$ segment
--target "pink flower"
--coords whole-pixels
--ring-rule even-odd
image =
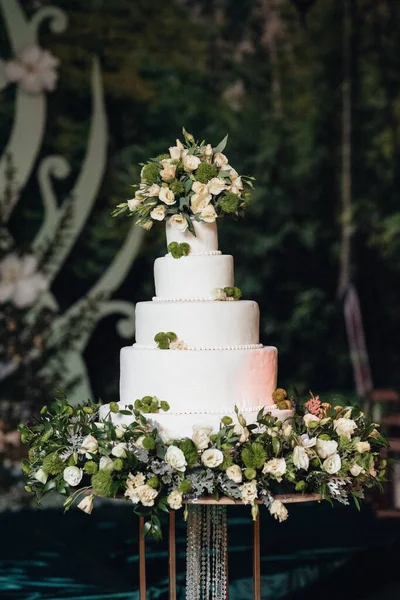
[[[305,403],[305,407],[308,409],[309,413],[314,415],[318,417],[321,417],[321,403],[319,399],[319,396],[314,397],[314,396],[310,390],[310,392],[311,398]]]

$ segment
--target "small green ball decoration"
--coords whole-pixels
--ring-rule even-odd
[[[154,341],[157,343],[165,339],[166,335],[164,332],[158,332],[154,337]]]
[[[83,408],[83,412],[86,414],[93,414],[93,409],[91,407],[85,406]]]
[[[116,458],[113,462],[114,470],[117,471],[121,471],[123,467],[123,460],[120,458]]]
[[[185,188],[183,183],[179,180],[175,179],[169,185],[169,187],[174,194],[176,196],[180,196],[184,194],[185,192]]]
[[[330,438],[329,434],[322,434],[318,436],[318,439],[325,441],[329,441],[331,440],[331,436]]]
[[[95,493],[100,496],[107,497],[111,497],[111,488],[113,480],[110,471],[106,470],[100,470],[92,476],[91,481],[92,487]]]
[[[160,409],[166,412],[170,410],[170,406],[168,402],[162,400],[160,403]]]
[[[257,474],[255,469],[253,468],[246,468],[244,472],[244,475],[247,480],[251,480],[255,479]]]
[[[181,255],[184,256],[188,256],[190,252],[190,246],[189,244],[184,242],[180,244]]]
[[[186,494],[190,492],[192,488],[192,485],[190,481],[188,480],[182,480],[179,485],[179,490],[182,494]]]
[[[236,300],[238,300],[242,297],[242,293],[241,289],[235,286],[233,289],[233,298]]]
[[[177,340],[177,334],[173,332],[168,332],[165,334],[168,339],[172,342],[176,340]]]
[[[195,172],[195,177],[198,182],[206,184],[213,178],[218,176],[218,168],[214,165],[207,163],[201,163]]]
[[[146,482],[151,488],[156,489],[159,487],[159,481],[157,477],[158,476],[153,476]]]
[[[227,296],[228,297],[233,297],[234,295],[234,287],[227,287],[223,288],[225,293]]]
[[[298,481],[295,486],[295,490],[299,492],[303,491],[305,490],[307,486],[306,482],[302,480],[303,481]]]
[[[240,200],[239,196],[231,192],[227,192],[219,199],[218,204],[219,208],[223,214],[233,214],[237,212],[239,208],[240,204]]]
[[[153,450],[155,447],[156,446],[154,438],[150,436],[146,436],[143,440],[143,448],[147,449],[148,450]]]
[[[84,468],[85,473],[92,475],[96,473],[98,471],[98,467],[95,461],[89,461],[85,463]]]
[[[148,163],[143,167],[141,177],[143,182],[149,185],[156,183],[159,178],[160,166],[156,163]]]
[[[227,426],[231,425],[233,421],[231,417],[227,416],[224,416],[221,420],[221,421],[223,424],[223,425]]]
[[[275,403],[277,403],[287,399],[287,393],[285,389],[281,388],[277,388],[272,394],[272,397]]]
[[[166,336],[164,339],[158,342],[158,348],[162,350],[168,350],[170,346],[170,342],[168,338]]]
[[[119,407],[117,402],[111,402],[109,405],[110,411],[113,413],[118,413],[119,411]]]
[[[65,468],[65,464],[63,460],[59,456],[55,451],[45,457],[43,461],[43,470],[52,475],[56,475],[60,473]]]

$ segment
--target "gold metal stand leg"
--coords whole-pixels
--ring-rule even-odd
[[[176,543],[175,520],[175,513],[172,509],[169,514],[169,600],[177,600],[176,585]]]
[[[228,556],[229,558],[228,549],[228,536],[227,538],[227,543],[225,556],[225,560],[226,580],[226,600],[229,600],[229,563]]]
[[[253,523],[253,569],[254,591],[254,600],[261,600],[261,587],[260,552],[260,515],[257,515],[256,519]]]
[[[139,517],[139,570],[140,600],[146,600],[146,574],[145,551],[145,539],[143,534],[144,524],[144,517]]]

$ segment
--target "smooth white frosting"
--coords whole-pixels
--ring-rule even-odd
[[[273,404],[272,393],[276,389],[277,375],[277,350],[273,347],[267,347],[251,350],[236,350],[229,352],[222,350],[212,350],[205,352],[195,350],[169,351],[141,349],[133,346],[121,349],[120,401],[126,405],[133,404],[136,399],[149,395],[153,395],[169,403],[171,412],[180,413],[217,413],[233,410],[235,405],[242,411],[256,410],[268,404]]]
[[[175,259],[168,255],[155,260],[154,273],[156,297],[160,299],[209,298],[215,298],[215,292],[216,288],[232,287],[234,283],[234,272],[233,257],[229,255],[203,256],[189,256]]]
[[[189,243],[192,253],[204,253],[210,251],[218,251],[218,235],[216,222],[212,223],[198,222],[193,219],[192,220],[196,235],[195,236],[188,230],[185,232],[181,232],[169,225],[168,220],[166,223],[166,228],[167,246],[174,241],[178,243]]]
[[[231,302],[192,302],[188,301],[163,303],[151,302],[141,302],[136,305],[136,342],[141,345],[154,345],[154,337],[157,333],[170,331],[175,332],[180,339],[190,346],[218,347],[252,345],[259,343],[259,307],[255,301],[240,301]]]

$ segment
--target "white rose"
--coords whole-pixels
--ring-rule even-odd
[[[226,189],[226,185],[224,180],[220,178],[216,177],[210,180],[207,185],[208,189],[211,194],[216,195],[220,194],[222,191]]]
[[[100,459],[99,465],[99,469],[101,470],[105,470],[110,471],[114,470],[114,464],[112,459],[108,457],[102,456]]]
[[[341,460],[340,455],[336,453],[327,458],[323,463],[323,469],[330,474],[334,474],[338,472],[340,470],[341,466]]]
[[[243,189],[243,184],[241,180],[241,179],[240,175],[239,177],[235,177],[232,181],[232,177],[231,176],[232,184],[226,188],[233,193],[239,196]]]
[[[357,464],[356,463],[352,465],[350,469],[350,473],[355,477],[356,477],[365,470]]]
[[[150,507],[154,505],[154,500],[158,495],[158,491],[146,484],[136,487],[136,493],[138,497],[143,506],[147,506]]]
[[[160,191],[158,196],[161,201],[168,205],[172,205],[175,204],[176,200],[175,201],[175,196],[172,190],[167,187],[161,187]]]
[[[140,226],[144,229],[148,231],[152,228],[153,224],[153,222],[150,218],[149,220],[145,222],[140,224]]]
[[[206,449],[209,444],[210,440],[210,436],[212,432],[213,428],[209,426],[194,425],[193,430],[194,432],[192,436],[192,440],[195,444],[198,450],[202,450]]]
[[[130,211],[134,211],[138,208],[137,207],[141,205],[142,203],[139,199],[135,198],[133,198],[128,200],[127,201],[128,207]]]
[[[93,500],[94,496],[95,495],[91,494],[89,496],[85,496],[77,506],[77,507],[87,514],[91,514],[91,513],[93,509]]]
[[[138,448],[143,448],[143,440],[145,439],[145,435],[142,435],[133,442],[133,445]]]
[[[239,465],[233,465],[229,467],[228,467],[226,471],[226,474],[229,479],[236,483],[241,483],[242,481],[243,476],[242,475],[242,471]]]
[[[122,439],[124,435],[125,431],[121,428],[122,427],[116,426],[114,430],[116,435],[117,439]]]
[[[139,472],[135,475],[129,474],[127,478],[127,490],[134,490],[138,487],[144,485],[145,481],[145,477],[144,474]]]
[[[201,220],[205,221],[203,222],[212,223],[216,221],[217,215],[213,205],[209,204],[201,211],[200,216]]]
[[[256,480],[253,480],[244,484],[240,488],[241,493],[241,497],[243,504],[249,504],[253,505],[257,497],[257,485]]]
[[[349,419],[342,417],[334,421],[334,429],[339,436],[347,437],[345,438],[350,439],[355,430],[357,426],[354,420]]]
[[[282,430],[283,436],[287,438],[291,435],[293,428],[291,423],[287,421],[284,421],[282,425]]]
[[[318,438],[316,445],[316,449],[317,453],[320,458],[325,459],[332,455],[336,453],[338,446],[337,442],[333,440],[322,440]]]
[[[183,340],[174,340],[174,341],[170,343],[170,350],[186,350],[189,348]]]
[[[309,427],[310,423],[313,422],[320,422],[321,419],[319,418],[315,415],[309,413],[309,414],[304,415],[303,420],[307,427]]]
[[[177,138],[176,142],[176,146],[170,147],[169,148],[170,155],[172,160],[180,160],[181,157],[184,151],[184,147],[182,143]]]
[[[164,220],[166,213],[166,206],[162,205],[158,205],[151,211],[150,215],[152,219],[160,221]]]
[[[286,472],[286,463],[284,458],[274,458],[265,463],[262,470],[263,474],[269,474],[275,478],[278,482],[282,481],[282,477]]]
[[[167,498],[167,501],[169,505],[173,510],[177,510],[181,508],[182,506],[182,493],[178,490],[173,490],[169,495]]]
[[[244,443],[248,440],[250,433],[247,427],[243,427],[240,423],[235,424],[235,425],[233,430],[234,434],[240,436],[239,443]]]
[[[223,154],[219,152],[217,152],[214,156],[214,164],[219,168],[221,168],[227,165],[228,165],[228,161],[227,157]]]
[[[163,168],[160,172],[160,175],[163,181],[167,182],[171,182],[175,177],[176,173],[176,165],[171,165],[168,161],[164,160],[160,162],[163,166]]]
[[[127,447],[126,443],[118,443],[112,448],[111,453],[114,456],[118,458],[126,458],[127,454],[126,453]]]
[[[48,477],[48,473],[46,472],[41,468],[34,474],[34,477],[35,479],[43,484],[46,484]]]
[[[286,508],[283,503],[279,500],[274,500],[271,504],[269,508],[269,512],[274,518],[280,522],[282,522],[286,520],[288,516],[288,512]]]
[[[81,482],[83,474],[83,471],[79,468],[75,466],[69,466],[64,469],[63,474],[63,478],[70,486],[75,487]]]
[[[209,203],[211,199],[211,194],[205,195],[207,194],[193,194],[191,198],[191,209],[193,213],[194,214],[195,214],[202,211],[206,208]]]
[[[169,429],[165,428],[160,428],[158,432],[159,435],[164,444],[169,444],[173,442],[177,439],[177,437],[173,431]]]
[[[304,447],[302,446],[296,446],[293,451],[293,462],[295,466],[299,469],[308,470],[309,466],[309,458]]]
[[[86,453],[87,458],[90,458],[90,454],[87,453],[96,454],[98,450],[98,443],[97,439],[93,436],[89,435],[85,437],[79,450],[80,453]]]
[[[165,455],[165,460],[171,467],[180,472],[185,472],[187,463],[183,452],[177,447],[173,445],[170,445]]]
[[[210,468],[214,468],[223,463],[224,457],[223,453],[218,449],[209,449],[204,451],[201,457],[201,461],[205,466]]]
[[[304,434],[300,436],[300,444],[305,448],[311,448],[315,446],[317,442],[315,436],[314,438],[310,438],[307,434]]]
[[[187,172],[191,172],[197,169],[200,163],[201,162],[199,158],[193,155],[187,154],[183,156],[183,160],[184,170]]]
[[[147,196],[150,197],[158,197],[161,188],[160,187],[158,184],[152,184],[151,186],[147,188],[146,193]]]
[[[365,441],[361,441],[357,443],[356,444],[356,451],[360,453],[369,452],[371,448],[369,442]]]
[[[188,226],[186,218],[181,214],[176,214],[172,216],[171,216],[168,222],[171,227],[181,232],[185,232],[187,230]]]

